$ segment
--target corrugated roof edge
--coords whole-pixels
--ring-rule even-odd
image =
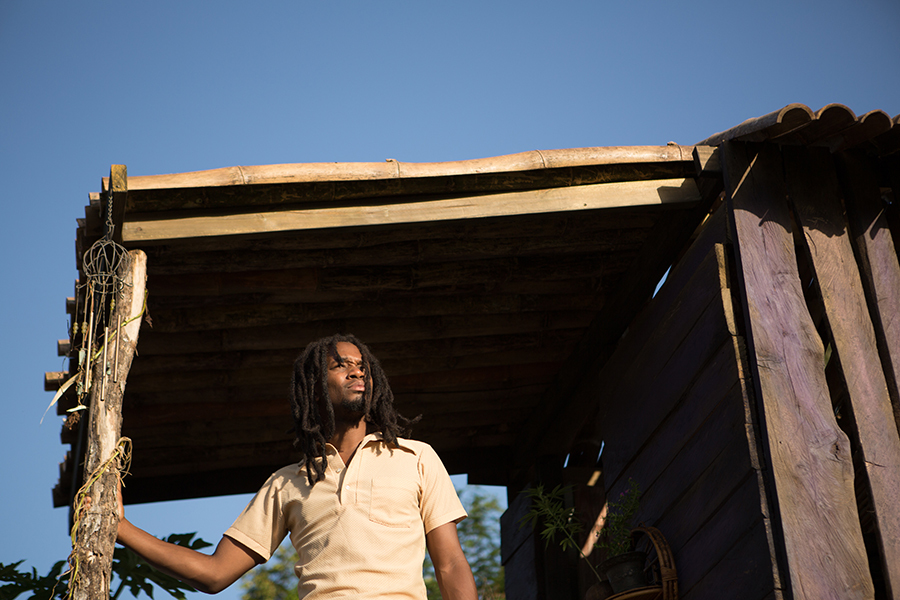
[[[211,170],[164,175],[132,176],[128,178],[129,191],[136,190],[210,187],[243,185],[311,182],[378,180],[420,178],[537,170],[592,165],[692,161],[693,146],[681,146],[671,143],[665,146],[600,147],[550,150],[538,150],[489,158],[433,163],[409,163],[389,159],[382,163],[361,162],[355,163],[306,163],[229,167]],[[103,177],[102,190],[108,189],[108,177]]]
[[[882,110],[873,110],[859,117],[849,108],[841,104],[829,104],[815,112],[805,105],[795,103],[763,116],[747,120],[740,124],[725,131],[712,135],[696,145],[716,146],[724,142],[733,140],[751,142],[772,141],[784,143],[829,146],[833,151],[843,150],[869,142],[877,153],[891,153],[898,149],[897,134],[900,115],[892,118]]]

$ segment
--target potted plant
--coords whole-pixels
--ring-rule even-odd
[[[585,561],[599,582],[609,581],[613,594],[648,585],[643,570],[647,553],[634,551],[631,529],[631,522],[639,505],[640,489],[633,480],[629,479],[627,488],[619,496],[618,500],[607,503],[606,518],[595,545],[607,549],[608,558],[596,568],[581,551],[581,547],[576,538],[583,529],[574,514],[574,508],[565,508],[565,496],[572,486],[557,486],[548,492],[542,484],[524,491],[531,501],[529,512],[521,519],[521,525],[530,524],[534,529],[539,523],[542,527],[540,535],[547,544],[557,539],[563,551],[574,548]]]
[[[632,534],[632,520],[639,506],[640,490],[634,479],[629,479],[627,488],[621,492],[616,501],[608,501],[606,518],[595,545],[607,550],[607,559],[597,567],[605,575],[615,593],[647,585],[644,567],[647,558],[646,553],[635,550]]]

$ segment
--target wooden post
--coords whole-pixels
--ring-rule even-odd
[[[824,348],[805,303],[794,250],[791,217],[787,203],[781,156],[775,145],[754,145],[729,142],[724,144],[725,174],[748,337],[749,354],[761,416],[764,442],[770,466],[792,596],[796,599],[873,599],[874,591],[856,507],[849,439],[836,424],[824,370]]]
[[[87,494],[91,499],[90,509],[84,512],[78,520],[73,551],[75,566],[73,586],[75,600],[90,600],[109,597],[112,561],[118,520],[117,495],[119,460],[115,457],[119,447],[122,417],[122,402],[126,379],[136,348],[145,293],[146,271],[146,255],[140,249],[129,253],[130,260],[123,263],[118,275],[125,280],[125,286],[110,320],[110,337],[102,341],[106,344],[106,361],[100,358],[94,363],[90,396],[89,417],[84,481],[88,482]]]

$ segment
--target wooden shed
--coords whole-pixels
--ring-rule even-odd
[[[469,482],[508,486],[511,507],[502,522],[508,599],[582,598],[590,583],[571,558],[547,549],[516,522],[524,501],[518,491],[538,481],[575,483],[574,502],[594,520],[606,494],[617,494],[631,477],[644,489],[639,519],[662,530],[673,550],[681,598],[900,598],[900,318],[900,269],[893,237],[900,235],[900,125],[880,110],[858,117],[845,106],[790,106],[689,146],[593,148],[543,151],[451,163],[294,164],[132,177],[116,165],[78,223],[76,260],[82,274],[68,303],[74,325],[59,351],[71,357],[69,372],[46,374],[48,390],[71,382],[57,404],[60,415],[84,402],[94,422],[106,408],[96,390],[124,389],[121,431],[134,445],[126,503],[253,492],[271,471],[294,461],[287,400],[291,362],[307,341],[336,332],[354,333],[368,344],[388,372],[401,413],[424,416],[414,435],[435,446],[451,473],[468,473]],[[113,240],[146,268],[146,303],[139,283],[125,283],[139,298],[101,309],[89,294],[89,262],[108,257]],[[71,412],[61,438],[70,445],[53,498],[56,506],[69,506],[84,477],[81,467],[94,434],[81,410]],[[110,333],[134,317],[137,356],[119,372],[107,366],[121,357]]]

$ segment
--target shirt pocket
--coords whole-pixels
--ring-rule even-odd
[[[419,514],[419,489],[418,482],[413,480],[394,478],[379,478],[372,480],[371,502],[369,512],[369,520],[388,527],[401,528],[409,528],[421,520]]]

